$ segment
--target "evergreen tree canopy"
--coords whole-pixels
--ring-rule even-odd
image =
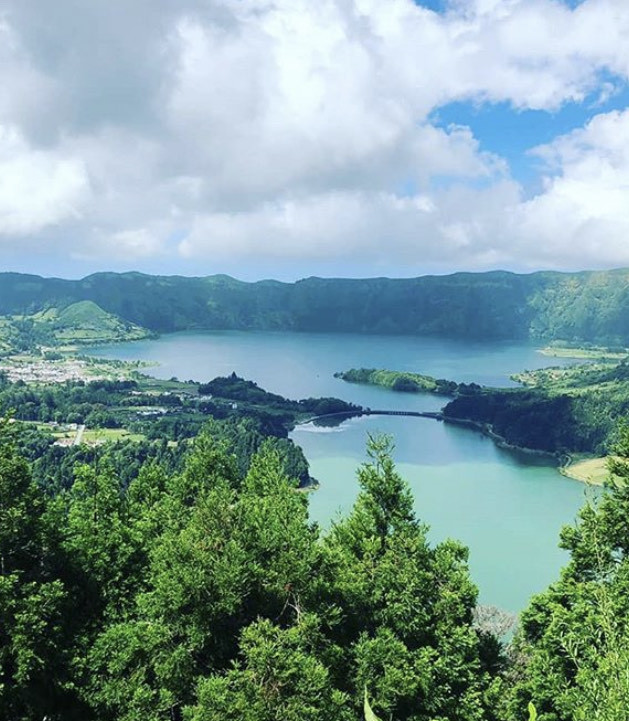
[[[81,719],[134,721],[236,719],[255,721],[347,721],[361,717],[366,686],[373,695],[374,712],[399,721],[441,719],[480,721],[489,713],[491,678],[482,660],[482,645],[471,620],[477,594],[467,575],[466,550],[452,541],[431,548],[426,539],[426,527],[415,518],[410,490],[394,469],[388,439],[370,439],[368,463],[358,472],[362,491],[351,514],[323,536],[308,519],[307,496],[285,472],[285,459],[273,441],[262,445],[243,479],[236,459],[209,430],[198,439],[183,471],[173,474],[149,462],[127,486],[106,462],[78,467],[72,488],[47,498],[31,480],[29,468],[6,439],[5,426],[0,454],[0,719]]]
[[[570,552],[570,560],[556,583],[534,599],[523,615],[521,633],[516,643],[517,656],[512,675],[515,679],[508,715],[510,719],[522,718],[528,701],[533,699],[540,721],[626,721],[629,712],[629,427],[625,424],[620,427],[615,457],[609,461],[610,481],[602,497],[589,499],[580,513],[577,525],[564,528],[560,544]]]

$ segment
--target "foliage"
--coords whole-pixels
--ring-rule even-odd
[[[229,376],[216,378],[208,383],[200,385],[198,391],[201,395],[208,395],[246,403],[250,412],[253,407],[261,407],[285,412],[292,415],[297,414],[321,415],[339,413],[345,413],[349,416],[360,412],[360,406],[335,398],[310,398],[297,401],[288,400],[276,394],[270,393],[262,389],[254,382],[243,379],[233,373]]]
[[[527,701],[533,699],[540,721],[624,721],[629,704],[629,542],[629,428],[625,425],[621,430],[615,458],[610,462],[610,470],[619,480],[599,499],[590,500],[581,511],[577,525],[562,530],[562,545],[570,552],[571,560],[561,573],[560,579],[544,593],[534,598],[522,618],[522,629],[516,643],[516,663],[511,673],[513,682],[508,718],[521,717]]]
[[[18,718],[43,718],[49,708],[62,706],[66,698],[67,658],[63,652],[66,633],[64,621],[70,604],[68,590],[62,580],[55,575],[55,568],[59,560],[58,553],[46,522],[46,503],[42,493],[31,480],[27,463],[16,455],[10,428],[6,420],[0,422],[0,718],[8,720]]]
[[[577,365],[569,368],[553,368],[521,374],[518,378],[526,383],[526,387],[518,389],[498,389],[486,388],[474,393],[461,393],[443,408],[444,417],[451,420],[462,419],[489,426],[497,434],[513,445],[556,453],[569,452],[607,453],[617,422],[629,412],[629,364],[624,361],[613,363]]]
[[[304,485],[310,484],[307,462],[301,449],[288,438],[288,430],[299,418],[331,412],[358,413],[358,407],[333,398],[319,398],[294,401],[266,392],[255,384],[232,375],[228,378],[219,378],[204,386],[179,383],[170,391],[168,384],[138,376],[137,380],[96,380],[89,383],[76,381],[40,386],[20,382],[10,383],[0,377],[0,410],[11,411],[17,419],[32,422],[22,427],[19,439],[20,451],[30,460],[34,461],[33,471],[37,481],[45,487],[62,488],[71,485],[73,469],[77,462],[92,462],[106,457],[126,486],[137,473],[142,463],[152,459],[173,470],[179,467],[188,441],[200,432],[203,426],[211,422],[213,434],[225,441],[227,451],[236,455],[240,475],[244,477],[256,452],[268,438],[283,459],[286,472]],[[84,423],[91,429],[125,429],[136,436],[101,445],[99,441],[108,435],[95,433],[92,445],[61,447],[53,444],[55,439],[75,432],[66,428],[69,423]],[[209,392],[208,387],[214,392],[212,399],[197,390]]]
[[[338,682],[355,693],[366,685],[371,689],[379,710],[401,720],[426,716],[453,719],[482,719],[482,692],[488,681],[482,669],[478,636],[472,627],[472,612],[477,594],[467,575],[465,549],[451,541],[432,548],[426,542],[426,527],[415,519],[409,489],[395,471],[390,456],[391,445],[387,439],[371,439],[369,444],[370,462],[359,471],[359,479],[362,490],[349,517],[335,525],[325,541],[320,581],[321,600],[327,605],[331,633],[337,644],[342,668],[355,670],[348,680],[345,669]]]
[[[339,378],[348,382],[380,386],[397,391],[415,393],[425,392],[448,396],[452,396],[459,392],[465,392],[468,386],[464,384],[459,384],[455,382],[415,373],[397,371],[360,368],[361,369],[351,369],[347,371],[335,373],[335,377]]]
[[[480,640],[471,622],[476,593],[467,574],[465,549],[451,542],[432,548],[427,544],[425,527],[414,518],[409,490],[394,469],[387,440],[370,440],[370,462],[360,472],[362,491],[352,514],[323,538],[308,520],[307,498],[286,475],[280,451],[270,443],[263,443],[242,477],[237,459],[211,426],[197,440],[183,470],[169,473],[155,464],[145,465],[126,487],[105,460],[77,469],[74,485],[52,497],[45,496],[31,480],[28,468],[11,443],[3,443],[0,460],[0,601],[0,718],[158,720],[351,721],[364,709],[364,687],[373,688],[379,711],[404,719],[448,718],[454,721],[481,721],[488,710],[485,699],[491,678],[480,653]]]

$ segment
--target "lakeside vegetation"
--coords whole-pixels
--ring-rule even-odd
[[[614,433],[619,421],[629,413],[629,365],[625,359],[618,362],[611,361],[526,372],[513,376],[525,387],[512,389],[498,389],[484,388],[480,393],[458,396],[443,408],[445,418],[459,418],[490,425],[495,432],[514,445],[560,454],[573,452],[606,455],[615,441]]]
[[[410,393],[431,393],[450,397],[462,393],[475,393],[482,387],[475,383],[466,384],[444,379],[436,379],[430,376],[412,372],[375,369],[360,368],[334,373],[335,377],[351,383],[380,386],[394,391]]]

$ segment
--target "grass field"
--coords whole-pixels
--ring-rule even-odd
[[[137,442],[144,440],[145,435],[132,433],[124,429],[86,429],[83,436],[83,442],[88,443],[99,443],[112,442],[120,440],[127,440]]]
[[[132,433],[125,429],[120,428],[112,429],[91,429],[87,428],[83,433],[82,442],[90,444],[113,442],[120,440],[126,440],[138,442],[146,439],[143,434]],[[64,438],[71,439],[75,438],[77,431],[72,429],[54,429],[50,426],[44,423],[24,421],[26,425],[34,425],[39,430],[46,433],[50,433],[55,439],[60,439]]]
[[[558,358],[567,358],[589,360],[621,360],[629,355],[629,349],[617,350],[612,350],[605,348],[581,348],[559,347],[548,346],[539,351],[542,355]]]
[[[600,486],[609,478],[609,474],[607,470],[607,457],[589,458],[578,460],[562,469],[562,473],[568,477],[587,483]]]

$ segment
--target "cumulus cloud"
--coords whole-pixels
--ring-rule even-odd
[[[536,262],[555,265],[569,257],[573,262],[578,258],[592,265],[629,264],[629,114],[629,110],[595,116],[586,127],[559,138],[549,145],[538,148],[534,151],[547,162],[551,173],[545,179],[543,192],[517,207],[512,232],[520,252],[524,251],[532,238],[537,238],[537,247],[531,256]]]
[[[0,125],[0,235],[22,236],[38,232],[51,224],[58,224],[68,219],[76,219],[80,214],[82,205],[89,194],[89,184],[85,168],[81,160],[56,150],[51,151],[35,150],[27,144],[17,129]]]
[[[122,256],[135,260],[162,254],[163,245],[159,238],[146,228],[137,229],[115,232],[109,235],[101,236],[96,244],[90,246],[82,253],[77,251],[76,256],[83,259],[96,258],[106,258],[112,254],[117,257]]]
[[[463,267],[478,268],[516,265],[520,268],[558,267],[577,268],[629,264],[629,110],[595,116],[587,126],[532,151],[547,163],[542,192],[526,200],[519,185],[508,178],[481,188],[458,184],[450,189],[404,197],[382,192],[362,192],[330,194],[265,204],[250,212],[209,214],[197,218],[189,236],[180,243],[180,252],[187,257],[216,257],[245,259],[251,255],[308,258],[317,261],[330,255],[350,263],[356,257],[390,269],[432,266],[442,270],[452,266],[452,258]]]
[[[235,258],[242,261],[253,255],[282,259],[306,259],[318,263],[330,257],[344,261],[351,267],[351,262],[371,263],[374,267],[409,271],[430,265],[447,269],[454,258],[466,267],[481,267],[505,257],[493,243],[493,232],[500,223],[505,206],[517,204],[520,190],[514,182],[504,181],[485,190],[471,189],[461,186],[433,195],[400,196],[383,192],[351,192],[331,193],[265,204],[249,212],[209,214],[197,217],[190,233],[179,245],[180,254],[190,258],[212,257],[227,261]]]
[[[629,6],[625,0],[585,0],[574,9],[557,0],[452,0],[441,15],[408,0],[256,0],[106,1],[0,0],[0,240],[6,248],[50,243],[52,228],[66,257],[101,264],[110,261],[136,268],[151,259],[182,271],[220,270],[239,258],[244,263],[275,262],[285,275],[300,262],[344,264],[349,275],[355,258],[392,273],[407,269],[608,265],[629,262],[622,240],[627,230],[627,114],[622,112],[595,115],[588,124],[534,151],[545,163],[541,192],[527,199],[505,160],[485,150],[466,126],[435,127],[434,112],[451,102],[508,103],[516,110],[537,109],[551,114],[566,103],[605,101],[629,80]]]

